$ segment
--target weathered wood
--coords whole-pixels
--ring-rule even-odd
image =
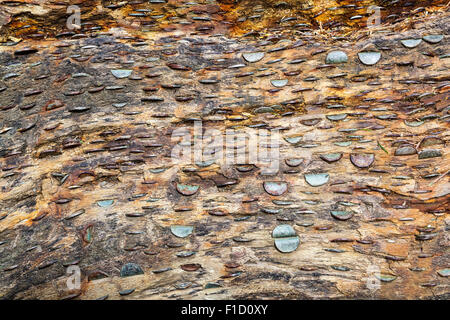
[[[364,298],[411,299],[449,299],[449,151],[448,5],[443,1],[359,1],[355,4],[348,1],[197,1],[196,5],[174,1],[91,1],[69,1],[81,7],[81,30],[66,29],[68,1],[0,1],[0,279],[0,297],[7,299],[95,299],[107,296],[111,299],[348,299]],[[182,163],[175,162],[174,150],[197,146],[202,134],[215,160],[193,158]],[[245,150],[256,141],[263,150],[271,142],[273,152],[261,156],[256,163],[235,158],[233,153]],[[81,288],[69,290],[67,268],[72,265],[81,268]],[[380,25],[366,27],[372,15],[366,10],[373,5],[382,5]],[[381,53],[380,61],[369,65],[364,52]],[[190,134],[188,144],[180,143],[184,131]],[[291,225],[295,233],[289,228],[273,230],[279,224]],[[266,166],[280,161],[273,172]],[[221,140],[226,148],[219,159]],[[417,46],[410,39],[423,39]],[[237,143],[224,138],[238,137]]]

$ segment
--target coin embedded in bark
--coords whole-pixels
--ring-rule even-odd
[[[444,37],[443,35],[425,35],[427,36],[423,36],[423,40],[424,40],[429,43],[434,44],[438,43],[442,41]]]
[[[180,266],[182,270],[191,272],[196,271],[201,268],[201,265],[196,263],[192,263],[194,264],[185,264]]]
[[[213,216],[225,216],[229,214],[225,211],[220,209],[215,209],[217,210],[209,210],[208,213],[209,214]]]
[[[346,53],[342,51],[338,50],[337,51],[333,51],[329,52],[326,58],[326,63],[329,64],[334,64],[345,63],[348,61],[348,57]]]
[[[401,40],[402,45],[406,47],[407,48],[414,48],[418,46],[422,41],[422,39],[404,39],[406,40]]]
[[[252,63],[260,61],[264,57],[265,53],[263,52],[253,52],[249,53],[243,53],[243,57],[247,62],[251,62]]]
[[[97,201],[98,206],[103,207],[107,207],[111,206],[114,202],[114,200],[112,199],[109,199],[105,200],[101,200]]]
[[[450,275],[450,268],[446,268],[444,269],[438,270],[437,273],[442,277],[449,277]]]
[[[375,277],[379,280],[383,282],[391,282],[395,280],[396,278],[397,280],[397,276],[389,274],[381,274],[377,275],[376,273]]]
[[[120,291],[119,292],[120,295],[123,296],[128,295],[134,292],[135,290],[135,288],[131,289],[128,289]]]
[[[271,80],[271,84],[276,87],[283,87],[287,85],[288,81],[287,79],[279,79],[275,80]]]
[[[424,150],[420,151],[418,155],[419,159],[426,159],[438,157],[442,157],[442,153],[440,150],[436,149],[426,149],[428,150]]]
[[[120,276],[123,277],[133,276],[135,275],[144,274],[143,270],[142,269],[138,264],[132,263],[128,263],[124,265],[123,265],[121,270],[120,272]]]
[[[348,220],[353,217],[353,213],[348,211],[331,211],[331,216],[336,219],[339,220],[343,221]]]
[[[417,153],[416,149],[412,146],[402,146],[398,148],[397,148],[395,152],[395,156],[405,156],[412,155]]]
[[[267,181],[263,183],[264,190],[269,194],[275,196],[279,196],[283,194],[287,191],[287,183],[285,182]]]
[[[291,137],[284,137],[284,138],[288,143],[292,144],[296,144],[302,140],[302,136],[295,136]]]
[[[285,159],[285,163],[289,166],[292,167],[296,167],[303,163],[304,159],[302,158],[292,158],[290,159]]]
[[[424,121],[412,121],[404,120],[405,125],[412,127],[418,127],[424,124]]]
[[[314,126],[318,124],[321,120],[320,118],[315,118],[311,119],[307,119],[299,121],[304,125],[307,126]]]
[[[119,79],[126,78],[130,76],[132,72],[132,70],[118,69],[114,70],[111,70],[111,72],[113,75],[115,77]]]
[[[329,163],[335,162],[340,160],[342,157],[342,153],[329,153],[331,154],[326,154],[320,155],[320,158],[325,161]]]
[[[307,173],[309,174],[305,174],[304,177],[307,183],[312,186],[315,187],[321,186],[328,182],[329,180],[329,174],[327,173]]]
[[[78,210],[68,216],[63,219],[67,220],[70,220],[83,214],[84,212],[85,214],[85,209],[82,209]]]
[[[38,52],[38,50],[34,48],[26,47],[27,48],[20,49],[15,51],[14,54],[17,56],[32,54]]]
[[[343,120],[347,118],[347,113],[343,113],[341,114],[334,114],[326,115],[326,118],[331,121],[339,121]]]
[[[192,256],[197,253],[193,251],[184,251],[176,253],[176,256],[179,257],[183,258]]]

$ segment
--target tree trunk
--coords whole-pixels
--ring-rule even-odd
[[[449,299],[449,125],[449,17],[447,1],[275,1],[199,1],[195,4],[181,1],[0,1],[0,297],[7,299],[368,299]]]

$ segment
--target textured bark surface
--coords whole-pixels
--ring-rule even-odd
[[[446,1],[164,1],[69,1],[81,7],[81,30],[66,29],[68,1],[0,1],[0,297],[7,299],[364,299],[449,299],[449,169],[449,66],[448,37],[450,20]],[[205,162],[175,163],[170,155],[179,142],[172,134],[186,127],[193,140],[203,133],[213,151],[226,131],[275,136],[281,166],[275,173],[264,170],[264,160],[254,165],[224,161],[249,143],[246,139],[228,143],[223,158]],[[273,228],[290,224],[301,242],[295,251],[283,254],[274,247]],[[66,269],[73,264],[81,268],[81,290],[68,290]],[[367,29],[369,5],[381,5],[381,24]],[[382,58],[374,65],[364,65],[357,55],[362,52],[379,52]],[[348,61],[336,64],[326,60],[329,52],[344,51]],[[173,226],[193,226],[192,233],[182,239],[174,235]],[[250,52],[264,52],[260,61],[249,62],[242,56]],[[134,263],[136,275],[124,277],[125,264]],[[203,131],[194,132],[194,122],[202,121]],[[366,284],[379,281],[381,286],[375,290]],[[409,39],[423,39],[414,47]],[[129,74],[117,74],[115,70],[130,70]],[[287,84],[270,82],[286,78]]]

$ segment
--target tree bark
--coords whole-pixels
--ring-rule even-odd
[[[449,58],[448,54],[449,12],[445,1],[360,1],[355,5],[347,1],[199,1],[195,5],[176,1],[89,1],[0,1],[0,296],[4,299],[317,299],[449,299],[449,149]],[[80,7],[81,29],[68,29],[67,21],[77,10],[68,12],[69,4]],[[80,288],[70,287],[72,265],[81,269]],[[290,238],[272,232],[279,225],[291,225]],[[381,6],[379,24],[368,24],[376,20],[374,5]],[[210,151],[209,158],[194,156],[199,150]],[[188,159],[180,159],[178,151],[192,152]]]

